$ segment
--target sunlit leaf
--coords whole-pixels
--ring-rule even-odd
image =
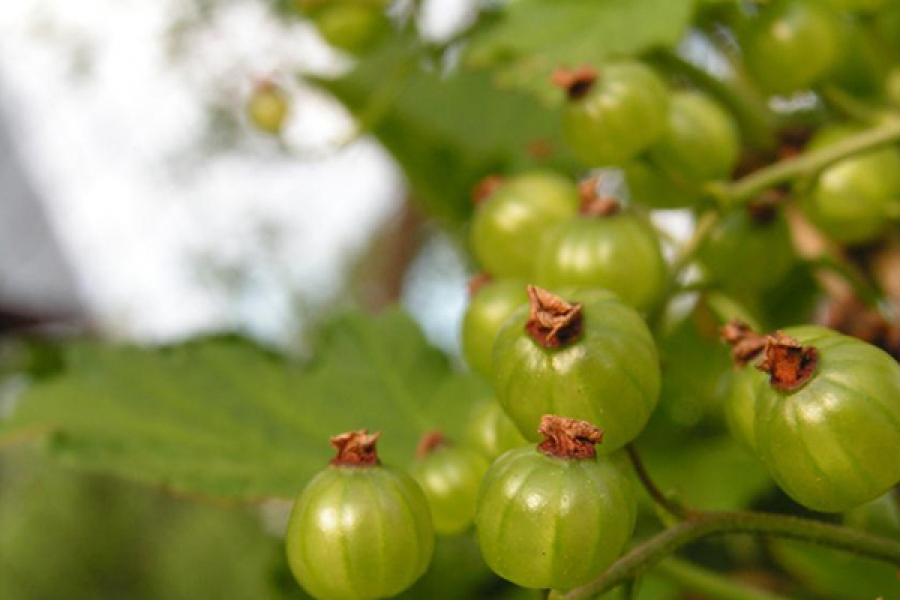
[[[430,346],[407,314],[395,309],[376,318],[355,314],[345,316],[325,327],[312,364],[296,365],[242,339],[208,339],[173,347],[155,349],[80,342],[65,347],[63,372],[37,384],[24,394],[6,421],[0,421],[0,442],[44,434],[52,453],[73,464],[164,486],[180,492],[247,499],[271,496],[294,497],[332,455],[328,436],[352,429],[384,430],[380,447],[384,462],[404,466],[411,458],[420,435],[437,427],[453,436],[459,434],[471,399],[479,394],[481,385],[453,373],[446,357]]]
[[[476,35],[467,51],[466,65],[478,68],[497,68],[500,73],[499,82],[529,90],[547,101],[562,100],[562,95],[550,85],[550,74],[559,66],[599,65],[611,58],[634,55],[651,49],[676,45],[686,33],[694,8],[694,0],[517,0],[505,6],[499,18]]]

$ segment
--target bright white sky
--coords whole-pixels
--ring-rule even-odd
[[[191,17],[182,1],[106,0],[0,2],[0,79],[7,90],[0,107],[8,116],[25,162],[65,253],[69,254],[85,300],[112,334],[150,340],[168,339],[207,329],[241,325],[274,340],[285,333],[297,301],[315,304],[333,294],[341,283],[337,275],[377,225],[389,219],[400,203],[402,178],[386,154],[369,140],[318,160],[306,161],[283,153],[274,141],[245,128],[239,148],[209,156],[201,147],[210,102],[238,116],[254,79],[270,75],[291,88],[295,107],[286,134],[287,145],[301,153],[327,146],[352,131],[349,120],[340,108],[316,92],[293,83],[291,72],[338,72],[346,63],[322,43],[312,29],[302,24],[287,26],[267,13],[264,0],[223,2],[211,25],[195,29],[176,59],[169,55],[170,26],[178,19]],[[214,273],[240,275],[231,286]]]
[[[77,0],[17,0],[0,2],[0,110],[7,115],[27,167],[64,251],[69,256],[85,301],[110,335],[153,341],[169,340],[205,330],[240,327],[274,341],[286,341],[301,305],[315,307],[331,297],[340,287],[342,270],[366,242],[373,230],[395,214],[402,196],[402,176],[387,154],[369,139],[310,160],[352,132],[352,123],[338,104],[298,82],[292,73],[338,73],[350,63],[324,45],[310,25],[280,22],[267,11],[268,0],[220,0],[212,22],[192,29],[177,45],[171,25],[194,19],[185,0]],[[432,244],[414,266],[405,300],[433,340],[448,349],[455,346],[459,319],[465,303],[465,272],[447,244]],[[289,88],[294,109],[284,137],[295,157],[281,150],[278,143],[242,124],[239,146],[216,154],[202,150],[210,104],[238,117],[254,81],[267,75]],[[446,36],[470,16],[474,0],[429,0],[423,15],[423,28],[434,37]]]

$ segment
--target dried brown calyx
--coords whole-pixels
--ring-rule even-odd
[[[570,100],[578,100],[584,97],[590,90],[596,81],[598,75],[595,69],[587,65],[583,65],[574,69],[559,68],[551,75],[551,82],[556,86],[564,90]]]
[[[493,276],[486,272],[481,272],[470,279],[468,283],[468,293],[470,298],[475,296],[483,287],[493,281]]]
[[[779,331],[767,337],[763,360],[756,368],[769,374],[771,385],[780,391],[789,391],[799,388],[807,382],[815,371],[818,361],[818,350],[813,347],[805,347],[797,340]]]
[[[598,186],[601,176],[595,176],[586,179],[579,184],[579,192],[581,199],[580,213],[583,215],[600,217],[613,215],[619,212],[621,208],[620,202],[613,198],[601,196],[598,191]]]
[[[738,319],[734,319],[720,328],[720,333],[723,340],[732,346],[732,358],[736,367],[743,367],[748,363],[756,359],[765,349],[768,337],[754,332],[748,324]]]
[[[278,87],[273,80],[266,78],[256,81],[255,87],[255,91],[259,93],[264,93],[273,91],[278,89]]]
[[[449,442],[442,432],[438,430],[434,430],[423,435],[418,444],[416,450],[416,456],[420,459],[424,458],[439,448],[448,445]]]
[[[754,223],[760,226],[765,226],[774,222],[778,214],[779,204],[786,199],[787,193],[783,190],[777,188],[768,190],[758,198],[748,204],[746,209]]]
[[[531,337],[540,345],[547,348],[556,348],[563,347],[577,340],[582,332],[583,326],[582,303],[570,303],[546,290],[528,284],[527,291],[530,303],[530,316],[525,328]]]
[[[473,203],[477,206],[481,204],[494,194],[499,187],[504,183],[505,178],[499,175],[496,174],[487,176],[482,179],[472,188],[471,195]]]
[[[546,438],[537,445],[538,449],[551,456],[568,459],[590,459],[596,456],[595,445],[602,442],[603,431],[589,422],[553,415],[543,415],[537,431]]]
[[[330,461],[330,465],[341,466],[375,466],[381,464],[376,449],[376,445],[381,433],[380,431],[369,435],[368,430],[363,430],[347,432],[330,438],[331,445],[337,450],[337,456]]]

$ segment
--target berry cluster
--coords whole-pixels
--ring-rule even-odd
[[[900,69],[882,56],[900,53],[900,7],[881,0],[775,0],[741,13],[730,42],[740,47],[739,64],[758,95],[770,97],[809,92],[823,99],[815,113],[773,129],[774,147],[753,147],[728,95],[665,78],[656,67],[632,59],[556,71],[552,80],[565,94],[560,127],[570,150],[585,169],[619,169],[627,185],[615,197],[597,179],[540,169],[487,177],[474,187],[475,208],[468,230],[471,255],[483,273],[473,279],[462,329],[462,352],[471,370],[491,383],[495,397],[479,402],[463,440],[447,440],[437,431],[424,436],[410,478],[377,463],[373,437],[361,432],[334,438],[340,457],[297,499],[288,534],[288,556],[297,579],[314,595],[325,598],[374,598],[399,593],[423,572],[432,552],[434,534],[456,534],[474,526],[485,562],[500,576],[520,586],[568,591],[592,581],[617,559],[631,539],[638,513],[624,450],[644,432],[656,410],[667,373],[681,357],[660,355],[660,333],[674,313],[672,298],[693,293],[697,305],[712,309],[723,340],[732,346],[733,370],[722,369],[717,399],[729,431],[760,461],[786,496],[813,512],[844,512],[880,497],[900,482],[900,366],[888,352],[900,353],[896,301],[879,288],[897,287],[897,271],[886,286],[869,263],[881,244],[897,233],[900,199],[900,133],[882,140],[870,130],[897,121],[890,107],[900,99]],[[829,273],[818,321],[836,327],[791,324],[813,321],[813,310],[794,322],[790,281],[811,268],[809,247],[831,247]],[[697,224],[689,242],[667,262],[667,244],[649,218],[655,209],[691,211]],[[738,314],[773,333],[757,334]],[[728,306],[724,312],[710,305],[713,294]]]

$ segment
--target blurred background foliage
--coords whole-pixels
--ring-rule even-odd
[[[362,427],[385,430],[382,446],[385,461],[405,467],[421,434],[438,426],[460,438],[472,406],[487,395],[486,385],[461,369],[456,332],[465,297],[464,282],[473,268],[461,241],[471,209],[470,189],[485,175],[540,166],[576,172],[578,166],[560,142],[556,93],[547,76],[559,64],[573,65],[678,48],[690,56],[690,26],[735,4],[726,0],[539,1],[481,2],[397,2],[394,29],[359,58],[328,47],[316,31],[307,1],[285,0],[276,3],[193,0],[164,25],[158,49],[178,72],[206,34],[221,49],[224,13],[252,4],[284,41],[296,33],[303,61],[240,71],[224,67],[191,83],[203,89],[197,125],[175,155],[175,179],[198,179],[230,169],[257,173],[247,197],[287,169],[332,160],[333,174],[322,188],[291,181],[288,192],[309,202],[262,207],[257,221],[232,211],[251,231],[213,230],[206,246],[190,247],[193,268],[179,276],[218,289],[217,296],[167,303],[148,298],[149,312],[191,313],[193,304],[216,304],[216,318],[199,317],[182,329],[141,327],[140,312],[100,316],[90,276],[79,281],[54,235],[53,219],[34,211],[47,190],[27,181],[0,201],[1,209],[22,195],[18,224],[30,206],[28,234],[46,240],[32,262],[0,275],[0,597],[9,600],[148,598],[303,598],[285,566],[281,539],[290,499],[329,457],[328,435]],[[700,508],[796,510],[758,463],[726,434],[719,403],[729,377],[729,359],[715,332],[718,323],[745,310],[703,290],[687,308],[670,314],[658,340],[665,373],[660,407],[638,443],[661,486]],[[810,598],[900,597],[900,584],[891,568],[792,544],[740,537],[697,544],[684,557],[765,589],[789,593],[803,583]],[[432,569],[404,598],[536,598],[490,575],[470,535],[440,540]],[[809,265],[801,262],[789,277],[749,304],[748,312],[765,329],[809,319],[822,294]],[[296,127],[271,140],[248,130],[243,104],[254,82],[272,73],[295,97]],[[665,562],[642,581],[640,599],[688,599],[698,573],[677,560]],[[340,258],[323,265],[333,279],[315,278],[307,265],[330,258],[329,248],[291,245],[325,223],[331,210],[330,231],[356,230]],[[77,35],[67,70],[76,81],[102,70],[101,49]],[[216,190],[200,190],[213,198],[199,201],[184,222],[189,235],[217,213]],[[898,516],[876,506],[854,523],[869,529],[898,527]],[[429,34],[426,15],[442,9],[457,14],[455,26]],[[13,295],[14,274],[41,274],[30,295]],[[643,508],[639,538],[659,531],[657,516],[648,501]],[[342,125],[318,130],[315,121],[331,111]],[[374,175],[353,161],[371,150]],[[287,213],[300,214],[302,229],[283,228]],[[278,290],[273,302],[259,302],[259,289]],[[248,255],[219,250],[232,244],[252,247]],[[379,207],[362,209],[363,197],[380,197]],[[709,52],[696,68],[716,63]],[[9,149],[9,165],[21,159]]]

